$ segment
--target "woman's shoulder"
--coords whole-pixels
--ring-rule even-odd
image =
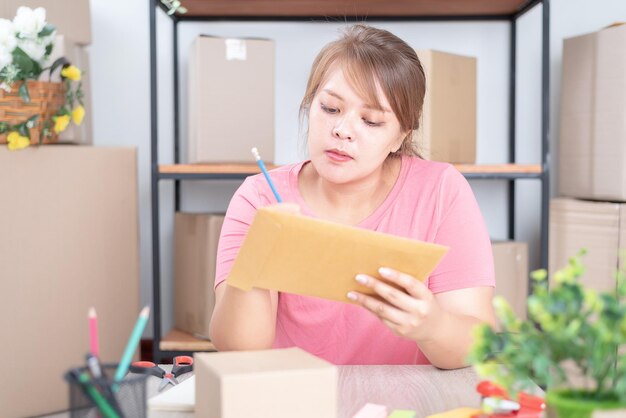
[[[429,160],[426,160],[420,157],[414,156],[404,156],[403,164],[407,164],[407,178],[414,181],[421,182],[425,182],[426,181],[438,183],[444,181],[458,181],[465,178],[454,165],[449,163]]]

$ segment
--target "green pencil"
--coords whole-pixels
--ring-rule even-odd
[[[103,395],[91,384],[89,376],[85,371],[79,375],[78,379],[80,383],[84,386],[87,392],[98,408],[103,414],[107,418],[120,418],[119,414],[115,410],[109,403]]]
[[[149,306],[145,306],[140,313],[134,328],[131,334],[122,357],[118,365],[114,378],[114,382],[120,382],[125,377],[131,362],[132,358],[148,320],[150,310]]]

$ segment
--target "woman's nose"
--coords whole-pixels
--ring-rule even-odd
[[[351,134],[351,129],[349,128],[344,120],[342,123],[337,124],[333,129],[332,133],[334,137],[338,138],[339,139],[352,140],[353,136],[352,132]]]

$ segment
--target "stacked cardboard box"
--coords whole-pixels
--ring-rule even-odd
[[[194,41],[189,56],[189,123],[188,163],[212,163],[245,162],[253,161],[250,152],[251,147],[257,147],[267,161],[272,162],[274,157],[274,41],[263,39],[229,39],[207,36],[199,36]]]
[[[505,298],[509,303],[518,318],[526,318],[529,274],[528,269],[528,246],[526,242],[504,241],[492,242],[496,282],[496,294]]]
[[[579,198],[613,201],[626,201],[626,125],[623,121],[626,117],[626,55],[623,50],[623,46],[626,41],[626,25],[617,25],[593,33],[565,39],[563,46],[563,60],[559,157],[560,161],[559,170],[560,195]]]
[[[210,321],[215,302],[214,285],[216,266],[217,247],[224,215],[183,213],[179,212],[175,214],[175,287],[174,301],[175,305],[175,328],[208,340]]]
[[[416,139],[420,152],[424,158],[443,162],[475,164],[476,157],[476,58],[463,56],[432,50],[416,50],[425,72],[427,86],[422,118]]]
[[[626,114],[626,57],[623,46],[626,41],[626,25],[615,25],[592,33],[564,39],[562,80],[560,137],[559,194],[572,199],[559,198],[551,201],[550,218],[550,271],[566,266],[568,258],[577,254],[580,249],[587,249],[587,255],[582,259],[588,271],[582,280],[586,284],[601,290],[609,290],[615,287],[614,273],[621,264],[618,254],[626,245],[626,237],[622,223],[625,218],[624,205],[626,198],[626,128],[624,122]]]
[[[0,358],[4,360],[3,370],[7,378],[0,380],[0,415],[4,417],[35,416],[68,408],[68,386],[62,376],[69,368],[83,365],[89,348],[87,313],[91,306],[96,308],[99,321],[100,356],[104,363],[113,363],[119,361],[139,311],[139,276],[137,194],[137,151],[133,148],[102,148],[68,145],[50,145],[11,152],[0,146],[0,294],[4,296],[0,317],[0,332],[3,342],[0,346]]]
[[[549,265],[551,273],[567,264],[568,258],[575,255],[582,249],[587,250],[582,262],[586,267],[586,272],[582,279],[583,283],[598,290],[606,291],[615,289],[615,272],[622,264],[619,255],[619,250],[626,247],[626,203],[605,202],[563,198],[559,198],[551,200],[550,213],[550,232]]]

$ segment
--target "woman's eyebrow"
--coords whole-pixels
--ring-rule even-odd
[[[344,101],[343,97],[333,91],[329,89],[323,89],[323,91],[332,96],[342,101]]]
[[[378,111],[380,111],[384,113],[391,113],[391,110],[385,107],[378,106],[366,104],[363,107],[367,109]],[[342,101],[344,101],[343,97],[338,94],[335,92],[329,89],[323,89],[322,91]]]

